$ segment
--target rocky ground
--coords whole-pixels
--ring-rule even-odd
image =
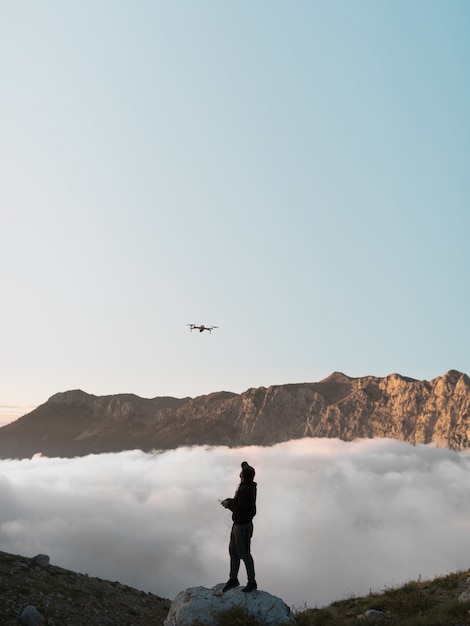
[[[34,606],[45,618],[44,624],[50,626],[161,626],[169,610],[171,601],[118,583],[91,577],[86,574],[80,574],[49,564],[40,565],[33,559],[0,552],[0,625],[5,626],[19,626],[18,616],[29,606]]]

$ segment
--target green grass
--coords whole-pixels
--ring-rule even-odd
[[[387,588],[382,592],[359,598],[351,598],[334,602],[330,606],[322,608],[307,608],[296,613],[297,626],[357,626],[367,624],[384,624],[396,626],[470,626],[470,602],[460,603],[457,598],[467,587],[466,582],[469,572],[460,572],[428,581],[411,581],[398,588]],[[383,617],[364,619],[364,613],[371,608],[381,612]]]

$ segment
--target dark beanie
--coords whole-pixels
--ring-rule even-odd
[[[255,469],[249,465],[245,460],[241,464],[242,472],[243,476],[247,479],[251,481],[252,481],[255,475]]]

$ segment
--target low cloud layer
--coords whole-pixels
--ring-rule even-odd
[[[216,499],[234,495],[242,459],[255,466],[258,485],[258,514],[255,519],[253,550],[259,587],[283,598],[290,606],[322,606],[334,600],[375,591],[420,577],[426,578],[470,567],[470,551],[467,547],[470,522],[470,454],[385,440],[364,440],[352,443],[323,439],[303,439],[265,448],[192,448],[147,455],[139,451],[65,459],[37,458],[19,461],[0,461],[0,550],[32,557],[39,552],[48,554],[53,564],[103,578],[118,581],[172,599],[181,589],[201,585],[210,587],[227,579],[230,517]],[[246,579],[242,563],[240,582]]]

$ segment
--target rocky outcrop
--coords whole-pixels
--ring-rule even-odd
[[[203,587],[190,588],[179,593],[171,605],[168,615],[163,626],[191,626],[195,623],[207,626],[216,626],[223,622],[223,614],[228,611],[238,610],[243,614],[255,619],[261,624],[268,626],[288,626],[295,625],[295,619],[289,608],[281,599],[266,592],[257,590],[250,593],[244,593],[241,586],[222,594],[223,582],[210,589]]]
[[[220,392],[194,398],[162,398],[146,399],[130,394],[107,396],[94,396],[79,390],[56,394],[37,409],[0,429],[0,458],[15,457],[24,458],[39,453],[49,456],[73,456],[138,448],[147,451],[154,449],[167,449],[188,445],[271,445],[292,439],[307,437],[330,437],[349,441],[359,438],[388,437],[413,443],[427,443],[458,450],[470,447],[470,378],[465,374],[452,370],[430,381],[419,381],[396,374],[381,378],[372,376],[353,378],[337,372],[319,382],[281,385],[248,389],[243,393]]]

